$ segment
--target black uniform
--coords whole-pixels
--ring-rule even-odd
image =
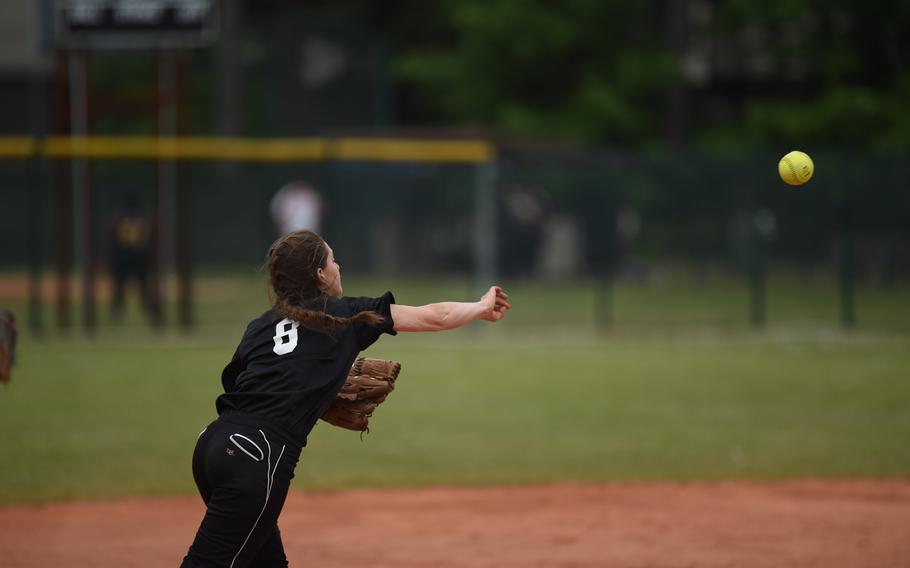
[[[118,320],[122,319],[123,315],[126,286],[130,280],[134,280],[138,286],[142,306],[153,319],[157,317],[156,302],[151,293],[149,277],[149,271],[152,254],[153,235],[148,221],[139,215],[127,213],[119,215],[115,221],[110,236],[110,262],[113,280],[113,292],[111,307],[113,317]]]
[[[223,371],[222,380],[225,392],[215,401],[219,417],[201,433],[193,457],[194,478],[208,509],[184,562],[183,567],[257,567],[288,566],[277,523],[300,453],[315,423],[333,401],[357,355],[377,340],[382,333],[395,334],[390,310],[395,298],[388,292],[379,298],[355,297],[327,298],[317,307],[333,315],[346,317],[369,309],[385,317],[385,322],[375,327],[357,323],[327,332],[309,330],[269,310],[250,323],[231,361]]]

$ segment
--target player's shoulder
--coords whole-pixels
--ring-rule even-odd
[[[271,330],[282,318],[272,307],[262,313],[257,317],[251,320],[246,327],[244,334],[244,341],[259,334],[264,330]]]
[[[345,297],[346,304],[352,315],[362,311],[370,311],[377,312],[381,314],[388,314],[391,305],[396,303],[395,299],[392,292],[388,291],[378,296],[357,296]]]
[[[327,296],[321,300],[320,304],[314,308],[337,317],[349,317],[358,311],[357,307],[359,304],[360,298],[352,296],[343,296],[339,297]]]
[[[269,308],[263,312],[249,323],[248,327],[252,328],[272,325],[282,318],[274,308]]]

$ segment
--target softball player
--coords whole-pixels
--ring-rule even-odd
[[[340,268],[329,245],[311,231],[296,231],[276,240],[267,253],[270,283],[275,296],[273,307],[251,322],[221,378],[225,392],[215,401],[219,417],[200,434],[191,462],[194,478],[207,510],[182,567],[269,567],[288,566],[277,523],[302,449],[317,420],[332,403],[358,353],[373,344],[383,333],[438,331],[458,328],[476,320],[499,321],[509,307],[506,294],[495,285],[476,303],[443,302],[418,307],[397,305],[390,291],[378,297],[343,297]]]

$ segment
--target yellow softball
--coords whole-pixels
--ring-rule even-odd
[[[790,185],[801,185],[807,182],[812,178],[814,171],[814,164],[812,160],[806,153],[799,151],[791,151],[782,158],[779,163],[779,174],[782,180]]]

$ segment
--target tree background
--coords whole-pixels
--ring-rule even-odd
[[[353,22],[389,48],[397,118],[401,124],[469,124],[513,133],[565,138],[589,143],[636,146],[669,142],[708,145],[790,143],[896,148],[910,143],[910,119],[905,111],[910,92],[910,3],[899,0],[864,2],[853,0],[675,0],[628,2],[613,0],[568,0],[558,3],[535,0],[466,0],[374,2],[351,0],[344,2],[309,2],[306,11],[339,21]],[[274,1],[255,10],[283,10],[287,3]]]

